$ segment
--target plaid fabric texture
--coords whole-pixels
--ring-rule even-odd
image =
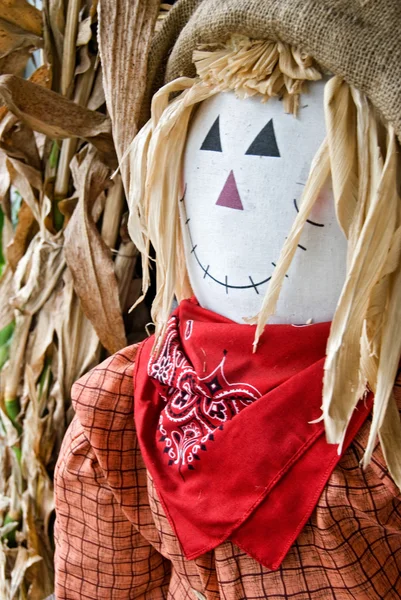
[[[61,600],[143,600],[147,599],[190,600],[204,599],[245,600],[271,599],[318,600],[387,600],[401,598],[401,495],[388,475],[380,449],[376,448],[371,464],[365,472],[359,467],[369,428],[369,420],[363,427],[333,473],[310,519],[277,572],[267,570],[229,541],[195,560],[186,560],[166,517],[142,460],[135,432],[133,413],[133,369],[137,346],[131,346],[112,356],[73,385],[73,397],[76,415],[66,435],[56,469],[56,599]],[[397,379],[394,390],[401,409],[401,385]]]

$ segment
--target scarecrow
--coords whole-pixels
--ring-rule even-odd
[[[58,598],[208,598],[401,598],[401,430],[396,379],[401,349],[401,209],[397,180],[401,126],[401,95],[397,83],[401,56],[397,36],[401,10],[398,0],[264,0],[196,1],[178,0],[157,35],[148,61],[153,90],[151,117],[134,140],[125,159],[130,161],[130,233],[142,255],[144,295],[149,285],[151,244],[156,252],[157,291],[152,310],[156,333],[141,344],[121,350],[76,383],[72,391],[76,416],[66,436],[57,467],[56,573]],[[174,297],[180,303],[172,313]]]

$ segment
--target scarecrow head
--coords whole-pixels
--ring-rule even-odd
[[[324,109],[324,81],[315,81],[296,99],[302,102],[287,113],[281,90],[267,99],[262,93],[239,98],[235,91],[220,92],[201,103],[195,111],[188,130],[183,163],[183,196],[179,203],[181,228],[187,268],[192,289],[201,305],[241,323],[257,314],[275,269],[283,245],[297,214],[312,162],[325,136]],[[309,321],[328,321],[332,319],[345,277],[346,239],[337,222],[332,195],[330,178],[328,177],[310,214],[297,246],[297,251],[285,277],[275,314],[269,322],[302,324]],[[276,50],[276,61],[287,49],[283,45],[258,44],[261,55]],[[239,46],[253,48],[247,39],[237,38],[234,43]],[[320,77],[320,73],[314,69],[313,76]]]
[[[267,322],[332,321],[325,368],[323,411],[328,441],[341,444],[355,405],[368,387],[375,392],[375,407],[370,439],[364,462],[369,461],[378,433],[394,480],[401,486],[401,425],[391,393],[401,350],[401,205],[397,190],[398,139],[401,129],[401,94],[392,82],[401,65],[391,41],[391,26],[401,9],[397,0],[368,1],[316,0],[267,0],[263,2],[232,0],[221,5],[210,0],[191,2],[183,0],[174,7],[156,39],[149,67],[153,75],[180,25],[187,21],[173,47],[166,70],[167,83],[153,96],[151,118],[134,141],[131,150],[130,233],[142,254],[144,270],[144,292],[148,287],[149,243],[156,249],[157,295],[152,309],[158,337],[163,333],[175,294],[179,300],[195,293],[203,306],[236,320],[256,323],[254,348],[262,334],[268,336]]]

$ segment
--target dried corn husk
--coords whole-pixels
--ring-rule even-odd
[[[110,181],[110,174],[124,150],[118,140],[123,134],[130,140],[137,130],[138,107],[145,84],[146,55],[158,10],[158,2],[121,2],[117,29],[101,33],[100,42],[105,57],[102,66],[96,52],[97,2],[43,0],[43,14],[24,0],[8,0],[0,9],[0,18],[5,34],[0,45],[0,152],[1,249],[0,256],[0,481],[0,599],[22,598],[43,600],[53,592],[52,519],[54,508],[52,475],[66,427],[73,416],[69,392],[74,381],[109,353],[124,346],[131,327],[137,339],[145,334],[123,312],[127,313],[138,251],[126,235],[125,199],[121,179]],[[43,46],[43,63],[27,81],[19,77],[32,51]],[[111,121],[118,129],[116,149],[111,133]],[[111,119],[105,113],[105,96],[108,100]],[[131,19],[132,29],[125,27],[125,18]],[[106,94],[103,85],[103,70],[106,74]]]

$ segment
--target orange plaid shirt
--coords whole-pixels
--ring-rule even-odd
[[[286,557],[278,571],[269,571],[228,541],[195,560],[186,559],[164,513],[152,481],[143,463],[136,436],[133,411],[133,370],[137,346],[131,346],[112,356],[78,381],[73,388],[73,399],[76,415],[66,434],[58,462],[55,477],[57,519],[56,524],[56,599],[61,600],[145,600],[158,599],[179,600],[216,599],[233,600],[283,599],[306,600],[387,600],[401,598],[401,495],[389,476],[380,449],[376,447],[371,465],[364,472],[359,465],[368,436],[370,418],[364,425],[334,471],[311,517]],[[394,393],[401,409],[401,383],[397,380]]]

